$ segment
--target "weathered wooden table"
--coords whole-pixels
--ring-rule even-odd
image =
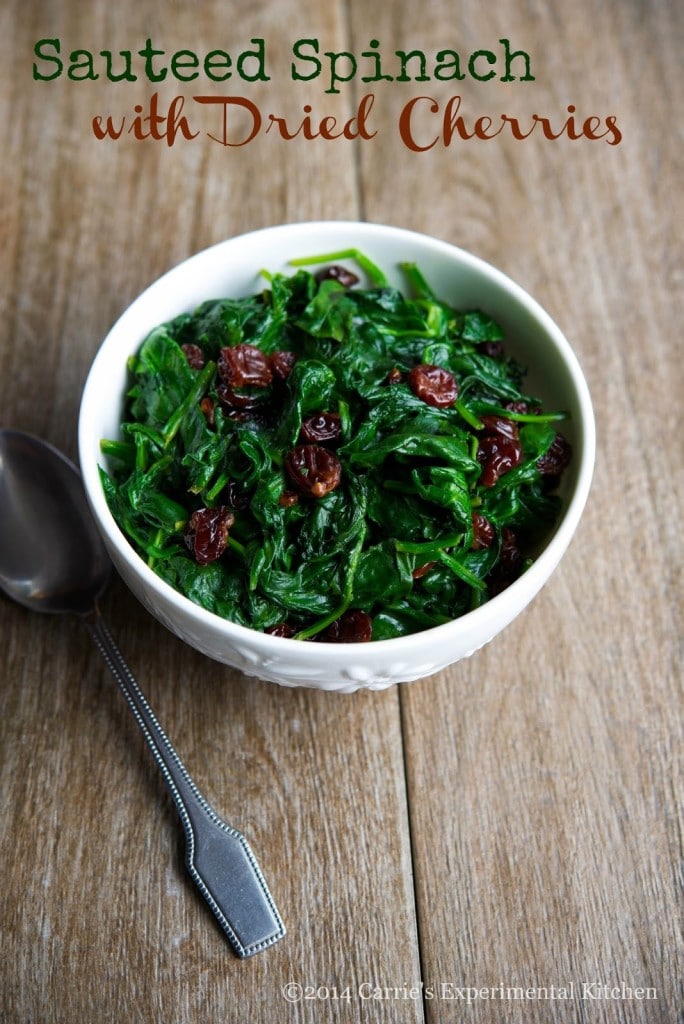
[[[677,866],[681,853],[681,589],[682,373],[675,299],[682,285],[681,118],[682,6],[665,2],[505,4],[274,0],[180,4],[7,0],[0,11],[2,134],[0,423],[40,434],[73,455],[81,384],[101,338],[130,301],[161,272],[209,243],[257,227],[292,220],[347,218],[399,224],[460,244],[502,268],[537,297],[567,333],[585,369],[597,410],[599,450],[594,487],[580,530],[558,572],[530,608],[486,650],[436,677],[380,693],[340,696],[255,682],[195,654],[149,617],[119,583],[109,591],[103,610],[151,702],[207,796],[251,841],[289,927],[285,941],[247,961],[237,961],[185,874],[177,816],[123,701],[78,624],[35,616],[3,599],[0,743],[0,1018],[4,1024],[62,1024],[317,1021],[674,1022],[682,1008]],[[332,115],[358,139],[294,136],[310,106],[310,136]],[[401,73],[398,49],[426,53],[424,80],[414,56]],[[119,51],[134,51],[130,74]]]

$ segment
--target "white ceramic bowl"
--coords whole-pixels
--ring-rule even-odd
[[[300,685],[349,692],[361,688],[381,689],[395,683],[427,676],[471,654],[495,636],[522,611],[552,574],[575,532],[589,492],[595,454],[594,418],[587,385],[569,343],[547,313],[508,277],[476,257],[445,242],[402,229],[366,223],[314,222],[268,228],[227,240],[193,256],[149,286],[115,324],[99,348],[85,385],[79,419],[79,452],[84,484],[92,512],[114,563],[125,582],[151,614],[195,649],[246,674],[290,686]],[[548,407],[567,409],[572,417],[562,426],[573,447],[573,460],[563,479],[564,504],[561,518],[533,565],[502,593],[460,619],[410,636],[368,643],[346,644],[300,642],[268,635],[228,622],[192,603],[159,578],[132,549],[108,509],[98,475],[100,439],[118,437],[127,382],[126,362],[152,328],[209,298],[246,296],[263,287],[260,270],[289,271],[288,259],[348,248],[358,247],[384,270],[391,282],[401,286],[400,261],[415,261],[439,296],[459,308],[481,308],[503,325],[509,350],[529,367],[525,389],[540,396]]]

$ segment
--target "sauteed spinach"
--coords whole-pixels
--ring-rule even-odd
[[[130,542],[164,580],[210,612],[246,626],[282,636],[343,642],[396,637],[444,623],[478,606],[513,581],[531,563],[529,554],[559,513],[556,485],[571,456],[569,444],[555,426],[564,413],[543,411],[537,397],[523,393],[524,369],[507,354],[501,328],[481,310],[458,311],[436,296],[416,264],[401,263],[406,288],[392,288],[380,269],[355,249],[294,262],[291,275],[264,273],[265,290],[245,298],[217,298],[154,329],[129,362],[131,385],[120,439],[101,441],[109,471],[101,470],[102,483],[113,515]],[[348,262],[367,277],[364,286]]]

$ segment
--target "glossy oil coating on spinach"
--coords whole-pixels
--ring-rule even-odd
[[[392,638],[442,624],[478,606],[525,570],[533,546],[558,516],[559,499],[552,493],[570,449],[553,424],[563,413],[542,411],[537,397],[522,393],[523,369],[506,355],[501,329],[483,311],[457,311],[436,297],[415,264],[401,264],[406,283],[401,291],[389,285],[381,271],[355,250],[297,262],[291,275],[263,273],[268,287],[248,298],[217,298],[154,329],[129,364],[131,385],[120,439],[101,442],[109,470],[100,472],[108,503],[123,532],[157,574],[193,601],[217,615],[252,628],[301,639],[351,640]],[[339,482],[311,490],[319,464],[323,478],[334,463],[339,467]],[[339,261],[349,258],[367,274],[366,287]],[[192,537],[202,528],[209,548],[201,558]],[[247,368],[246,376],[230,374],[238,355]]]

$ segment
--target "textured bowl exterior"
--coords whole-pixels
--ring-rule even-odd
[[[404,229],[365,223],[334,221],[295,224],[263,229],[219,243],[186,260],[147,288],[112,327],[95,357],[84,388],[79,419],[79,456],[88,501],[115,567],[131,590],[156,619],[195,649],[250,676],[288,686],[306,686],[349,693],[360,688],[377,689],[428,676],[474,653],[510,623],[531,601],[553,572],[574,534],[588,497],[595,456],[595,428],[590,396],[580,366],[567,340],[545,311],[513,281],[483,261],[450,244]],[[305,643],[266,635],[224,620],[192,603],[159,578],[132,549],[109,511],[99,479],[100,439],[118,437],[127,385],[126,361],[154,327],[212,297],[250,295],[263,287],[260,270],[287,271],[289,259],[357,247],[383,268],[392,283],[402,286],[399,262],[415,261],[439,296],[457,307],[481,308],[503,325],[508,347],[530,370],[526,386],[552,407],[567,409],[572,416],[563,427],[573,446],[573,460],[563,482],[564,509],[553,533],[531,567],[504,592],[460,619],[411,636],[362,644]]]

